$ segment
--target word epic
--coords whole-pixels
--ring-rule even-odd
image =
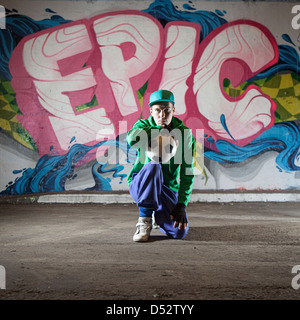
[[[40,155],[47,154],[51,146],[60,154],[68,150],[71,139],[75,137],[77,142],[82,144],[93,145],[96,140],[115,137],[120,121],[126,121],[128,129],[139,119],[142,109],[144,118],[149,115],[148,101],[150,93],[160,88],[172,90],[176,100],[176,114],[192,129],[203,128],[208,135],[215,139],[223,139],[242,146],[250,142],[274,124],[276,104],[255,85],[250,85],[241,96],[233,98],[227,95],[223,88],[223,80],[228,78],[235,87],[277,62],[279,54],[275,39],[267,28],[253,21],[241,20],[227,23],[215,29],[199,43],[201,26],[197,23],[178,21],[170,22],[163,28],[159,21],[150,15],[139,11],[121,11],[97,15],[90,19],[79,20],[41,31],[23,38],[13,52],[10,62],[10,70],[13,78],[11,83],[17,95],[17,103],[23,115],[19,115],[18,119],[36,142]],[[137,91],[147,82],[147,89],[142,98],[137,96]]]

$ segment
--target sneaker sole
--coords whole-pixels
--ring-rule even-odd
[[[147,239],[133,239],[134,242],[146,242],[149,240]]]

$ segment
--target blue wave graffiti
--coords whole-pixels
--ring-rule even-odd
[[[65,191],[65,182],[69,179],[73,179],[75,164],[85,156],[90,151],[101,146],[115,146],[124,152],[128,163],[133,163],[136,158],[136,151],[127,145],[126,138],[118,138],[115,140],[109,140],[100,142],[92,146],[89,146],[81,144],[73,144],[67,154],[58,156],[45,155],[40,158],[35,168],[29,168],[21,170],[14,170],[15,175],[22,172],[22,177],[17,177],[15,181],[10,183],[0,194],[1,195],[13,195],[37,193],[41,193],[55,191]],[[101,176],[101,173],[108,172],[114,172],[113,177],[120,177],[122,181],[127,175],[119,173],[125,168],[117,163],[114,168],[104,170],[107,164],[101,162],[98,171],[96,167],[99,163],[93,164],[92,173],[95,181],[95,185],[85,190],[111,190],[110,181]]]
[[[228,163],[241,162],[270,150],[278,151],[279,153],[275,161],[279,167],[286,171],[291,171],[300,170],[300,166],[298,165],[299,159],[300,132],[299,130],[300,124],[296,124],[295,122],[282,122],[275,125],[268,130],[264,132],[258,137],[250,143],[243,147],[240,147],[224,140],[217,140],[216,145],[219,151],[220,152],[210,151],[206,151],[205,156],[209,159],[224,163]]]
[[[189,4],[182,5],[184,6],[182,7],[188,10],[181,10],[177,9],[175,5],[169,0],[156,0],[150,4],[149,8],[143,11],[151,15],[159,21],[163,26],[167,23],[173,21],[184,21],[198,23],[201,27],[201,32],[200,41],[206,37],[211,31],[223,24],[228,23],[225,19],[220,16],[224,14],[219,10],[217,11],[219,14],[210,11],[200,10],[196,10],[190,5],[193,1],[189,1]]]
[[[92,168],[92,172],[95,182],[95,186],[85,189],[86,190],[100,190],[111,191],[112,189],[111,184],[110,186],[111,179],[109,178],[105,178],[101,175],[109,172],[109,173],[113,172],[113,178],[120,178],[120,183],[122,183],[123,179],[127,177],[127,175],[125,174],[119,174],[124,168],[124,166],[118,164],[114,167],[109,169],[104,169],[107,167],[107,163],[95,163]]]

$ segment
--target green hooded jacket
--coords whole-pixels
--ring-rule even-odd
[[[184,125],[183,121],[173,116],[170,126],[175,134],[179,142],[176,154],[169,162],[161,164],[162,168],[164,182],[163,183],[171,189],[178,192],[178,203],[188,204],[192,188],[194,177],[194,162],[195,140],[190,129]],[[131,130],[127,133],[127,141],[129,146],[137,149],[137,159],[127,179],[129,185],[132,180],[132,175],[139,172],[145,164],[151,161],[146,154],[146,151],[150,135],[152,137],[163,129],[161,126],[157,126],[151,114],[148,119],[141,119],[137,121]]]

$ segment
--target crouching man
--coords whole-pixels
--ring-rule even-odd
[[[133,241],[148,241],[149,236],[152,229],[153,221],[153,217],[162,232],[172,238],[179,239],[183,239],[188,232],[189,225],[187,216],[186,209],[192,189],[194,177],[194,158],[195,140],[190,129],[186,127],[182,121],[174,116],[175,108],[174,94],[167,90],[158,90],[151,94],[149,103],[150,109],[150,115],[148,119],[141,119],[137,121],[127,135],[127,141],[130,146],[137,149],[137,159],[128,177],[129,191],[133,199],[136,203],[139,209],[139,217],[136,225],[137,229],[133,237]],[[176,141],[176,152],[174,156],[165,163],[161,161],[162,158],[160,154],[157,160],[150,159],[148,151],[151,146],[151,141],[158,135],[164,132],[169,132],[171,137]],[[157,152],[163,152],[160,145]]]

